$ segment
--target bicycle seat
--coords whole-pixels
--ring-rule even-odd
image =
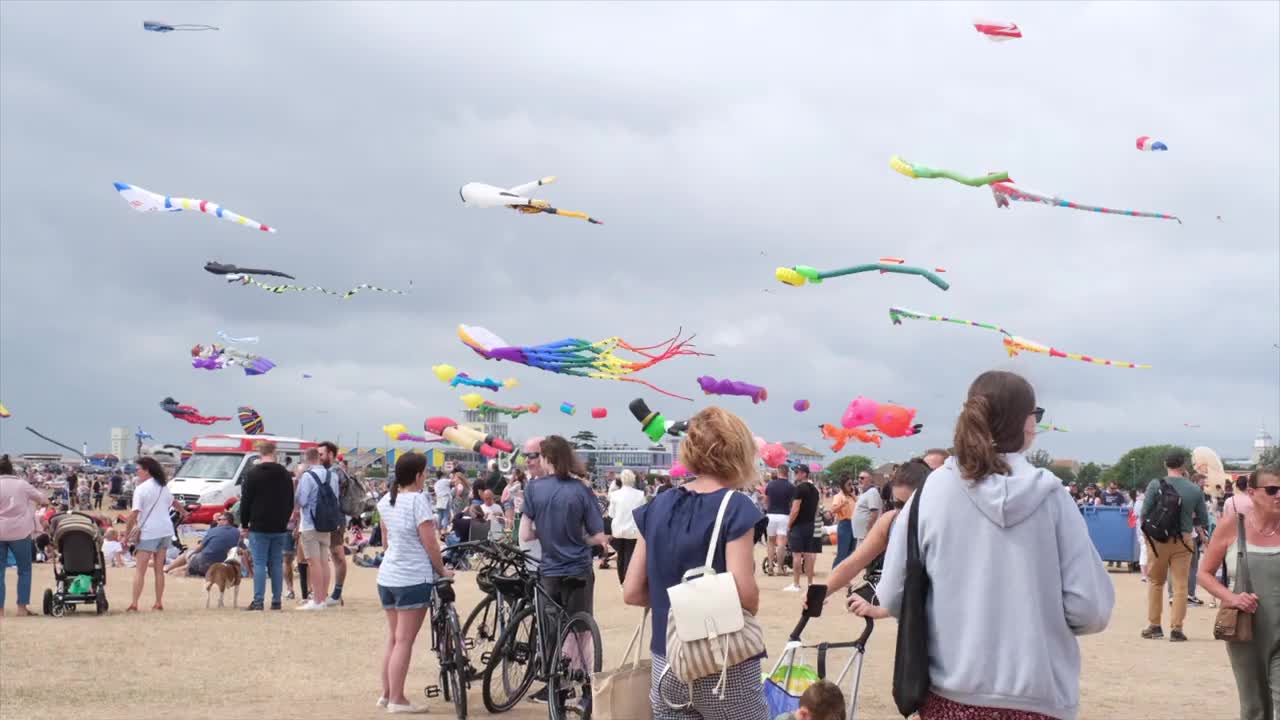
[[[500,576],[494,576],[490,579],[499,593],[510,596],[518,596],[523,594],[525,590],[526,582],[522,577]]]
[[[437,587],[448,586],[453,584],[455,578],[449,577],[441,577],[434,580],[434,585]]]

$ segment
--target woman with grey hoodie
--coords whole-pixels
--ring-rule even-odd
[[[1079,709],[1080,654],[1076,636],[1103,631],[1114,606],[1114,590],[1080,513],[1056,475],[1031,465],[1023,455],[1032,445],[1043,410],[1037,407],[1033,387],[1019,375],[991,370],[974,380],[955,429],[955,455],[938,468],[902,511],[905,518],[916,511],[916,498],[921,496],[918,525],[920,554],[932,586],[927,599],[931,691],[919,713],[924,720],[996,716],[1010,720],[1075,719]],[[877,593],[884,607],[896,618],[902,607],[909,523],[897,522],[893,526]]]

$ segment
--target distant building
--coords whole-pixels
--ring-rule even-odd
[[[1078,475],[1083,464],[1077,460],[1061,458],[1063,459],[1055,459],[1051,464],[1052,467],[1060,467],[1069,469],[1073,476]]]
[[[628,468],[639,475],[650,474],[666,474],[670,470],[674,457],[671,447],[659,444],[647,447],[640,447],[617,443],[601,443],[596,449],[577,449],[576,453],[585,465],[594,466],[597,475],[601,475],[611,470],[618,471]]]
[[[122,427],[112,427],[110,431],[110,453],[120,459],[133,457],[136,453],[136,439],[133,433],[126,428]]]
[[[809,465],[816,464],[821,464],[824,455],[802,443],[796,442],[781,442],[782,447],[787,450],[789,460]]]
[[[1259,431],[1253,442],[1252,454],[1250,460],[1250,465],[1257,465],[1261,460],[1263,454],[1267,451],[1277,447],[1274,439],[1263,426]]]

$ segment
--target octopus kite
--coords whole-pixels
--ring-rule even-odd
[[[192,367],[197,369],[220,370],[232,366],[240,366],[246,375],[252,376],[265,374],[276,366],[273,362],[259,355],[221,346],[217,344],[211,344],[207,349],[198,344],[191,348]]]
[[[754,405],[767,400],[767,388],[745,382],[726,379],[718,380],[709,376],[703,376],[696,379],[699,385],[705,394],[712,395],[733,395],[750,397]]]
[[[558,179],[554,176],[550,176],[508,189],[475,182],[464,184],[458,192],[465,206],[482,208],[507,207],[525,214],[545,213],[583,219],[593,224],[603,224],[598,220],[593,218],[584,213],[553,208],[548,201],[534,199],[524,196],[539,187],[553,183]]]
[[[217,422],[231,420],[231,417],[213,416],[203,416],[198,409],[192,406],[180,404],[171,397],[167,397],[159,403],[161,408],[175,418],[192,424],[211,425]]]
[[[692,399],[665,391],[645,381],[627,376],[680,355],[707,355],[691,349],[690,338],[682,339],[679,332],[672,338],[652,346],[634,346],[616,336],[595,342],[570,338],[535,346],[511,346],[492,332],[482,327],[460,324],[457,329],[460,340],[478,354],[486,359],[505,360],[560,374],[637,383],[669,396],[686,400]],[[625,360],[614,353],[619,349],[634,353],[644,360]]]
[[[890,307],[890,318],[893,324],[900,325],[903,318],[954,323],[991,330],[1004,335],[1003,343],[1009,356],[1013,357],[1024,351],[1040,353],[1054,357],[1074,359],[1095,364],[1137,369],[1150,369],[1151,365],[1103,359],[1085,355],[1065,352],[1013,334],[1001,327],[995,325],[937,315],[930,315],[896,307]]]
[[[126,202],[134,209],[140,212],[180,212],[186,210],[195,210],[248,227],[252,227],[266,232],[275,233],[276,229],[225,209],[216,204],[205,200],[186,198],[176,198],[158,194],[137,186],[116,182],[114,186]]]
[[[458,371],[455,367],[445,364],[433,366],[432,370],[441,381],[450,384],[454,389],[460,385],[485,389],[495,392],[503,388],[509,389],[518,386],[518,381],[513,377],[501,382],[488,377],[480,379],[470,377],[467,373]]]
[[[904,265],[902,260],[895,258],[881,258],[880,262],[864,264],[836,270],[821,271],[809,266],[778,267],[775,271],[775,277],[782,283],[797,287],[803,286],[807,282],[820,285],[823,280],[842,276],[877,271],[881,273],[897,273],[921,276],[944,291],[949,289],[949,284],[935,273],[946,271],[941,268],[934,268],[932,271],[926,268]]]
[[[469,409],[487,411],[510,416],[514,419],[529,413],[536,414],[540,411],[541,407],[537,402],[529,405],[511,406],[497,404],[487,400],[477,393],[465,394],[460,398]]]
[[[990,185],[997,208],[1010,208],[1010,200],[1039,203],[1054,206],[1107,214],[1174,220],[1182,224],[1178,217],[1166,214],[1142,211],[1116,209],[1098,206],[1084,205],[1018,187],[1011,182],[997,182]]]
[[[847,442],[851,439],[855,439],[861,442],[873,444],[877,447],[881,446],[882,436],[878,433],[858,428],[841,428],[825,422],[820,428],[822,434],[825,439],[833,441],[831,450],[838,453],[843,450]]]
[[[242,428],[246,434],[250,435],[265,434],[264,422],[260,415],[254,408],[247,406],[239,406],[237,412],[237,416]]]
[[[1007,172],[992,173],[982,176],[966,176],[947,170],[933,168],[908,162],[896,155],[890,158],[890,167],[901,174],[911,178],[924,179],[930,179],[945,178],[968,186],[975,187],[1008,180]]]
[[[431,434],[439,436],[449,443],[466,450],[479,453],[489,458],[496,458],[500,452],[511,453],[514,449],[512,444],[507,440],[490,434],[488,435],[477,429],[461,425],[449,418],[441,417],[429,417],[424,423],[424,429]]]

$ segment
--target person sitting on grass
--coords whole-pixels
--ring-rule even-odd
[[[186,575],[203,577],[212,564],[225,561],[230,550],[239,544],[239,531],[232,523],[232,515],[228,511],[218,515],[216,527],[210,528],[194,548],[181,555],[164,569],[167,574],[173,574],[186,567]]]

